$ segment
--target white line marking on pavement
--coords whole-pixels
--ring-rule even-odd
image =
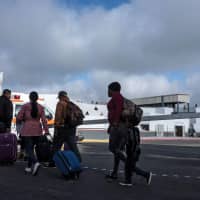
[[[162,174],[163,177],[167,177],[169,175],[166,174]]]
[[[200,180],[200,176],[194,177],[187,175],[183,176],[182,174],[182,176],[178,174],[169,175],[167,174],[161,174],[163,175],[159,175],[161,176],[164,177],[170,177],[179,178],[183,177],[181,178],[185,178],[189,179],[192,178]],[[108,171],[112,172],[112,170],[109,170],[105,168],[99,169],[101,168],[91,168],[87,166],[84,166],[81,168],[85,169],[89,169],[103,171]],[[17,160],[16,163],[25,163],[26,161],[21,160]],[[153,177],[154,176],[160,176],[155,173],[152,173]],[[120,170],[119,173],[124,173],[124,170]]]
[[[199,180],[200,178],[200,176],[196,177],[194,177],[186,175],[185,176],[183,175],[175,174],[171,175],[167,174],[163,174],[159,175],[155,173],[152,173],[153,176],[157,176],[168,177],[181,178],[185,178],[189,179],[190,178],[194,178]],[[101,168],[90,168],[86,166],[87,167],[84,167],[82,168],[96,170],[103,171],[107,171],[112,172],[112,170],[109,170],[105,168],[99,169]],[[119,170],[119,173],[124,173],[124,170]]]
[[[184,176],[184,178],[191,178],[191,176]]]

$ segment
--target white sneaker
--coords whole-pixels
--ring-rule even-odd
[[[38,171],[40,167],[41,166],[39,162],[36,162],[33,167],[32,175],[34,176],[37,175]]]
[[[32,169],[28,167],[26,167],[25,170],[26,173],[31,173],[32,171]]]
[[[123,181],[125,182],[121,182],[119,183],[121,186],[132,187],[132,183],[128,181]]]
[[[147,184],[150,185],[152,177],[152,173],[151,171],[147,177]]]

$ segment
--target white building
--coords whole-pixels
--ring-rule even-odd
[[[143,98],[139,99],[134,99],[132,100],[142,107],[144,112],[144,116],[167,115],[174,113],[181,112],[189,112],[189,95],[185,94],[177,94],[173,95],[169,95],[152,97]],[[197,132],[200,132],[200,119],[193,120],[189,119],[170,119],[168,120],[144,121],[141,122],[139,126],[142,131],[146,136],[150,135],[159,136],[188,136],[188,131],[191,126],[192,125]],[[85,120],[103,119],[107,119],[107,109],[106,105],[85,103],[72,100],[79,105],[85,115]],[[106,130],[109,124],[91,124],[89,125],[81,125],[78,129],[86,130],[90,129],[91,130]],[[58,99],[56,99],[57,95],[48,95],[42,94],[41,96],[46,100],[46,104],[54,111]]]
[[[164,95],[160,96],[148,97],[133,99],[134,102],[142,107],[143,107],[144,112],[144,116],[163,115],[170,115],[174,113],[181,113],[179,112],[186,113],[191,112],[190,101],[190,96],[187,94],[173,94],[169,95]],[[141,129],[146,131],[153,132],[158,136],[188,136],[188,134],[189,128],[194,127],[196,122],[197,121],[189,119],[185,118],[187,119],[175,119],[151,121],[147,122],[142,121],[140,125]],[[198,130],[199,132],[200,130],[200,126]],[[192,111],[195,112],[194,108]]]
[[[196,132],[200,133],[200,118],[196,119],[176,119],[149,121],[142,121],[139,126],[140,129],[143,135],[148,136],[188,136],[189,128],[193,127]],[[178,94],[174,95],[168,95],[162,97],[154,97],[142,98],[142,101],[133,99],[134,102],[141,106],[144,112],[144,116],[151,116],[170,115],[174,113],[181,112],[189,112],[189,95],[181,95]],[[107,119],[107,108],[105,104],[96,104],[86,103],[78,101],[72,100],[74,102],[82,109],[85,116],[85,120]],[[39,94],[40,98],[45,100],[43,104],[50,108],[50,110],[55,111],[56,105],[58,100],[57,98],[57,94]],[[105,123],[103,124],[87,124],[79,126],[79,130],[86,130],[84,131],[91,130],[107,130],[109,124]],[[12,93],[20,95],[24,102],[28,101],[28,94],[18,93]],[[200,108],[197,108],[195,111],[200,112]]]

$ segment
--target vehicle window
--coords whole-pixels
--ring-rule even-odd
[[[53,119],[53,116],[49,109],[46,107],[44,107],[45,117],[49,120]]]
[[[23,105],[16,105],[15,107],[15,111],[14,116],[18,116],[17,115],[20,110],[22,106]]]

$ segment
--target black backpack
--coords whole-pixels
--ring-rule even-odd
[[[143,110],[137,105],[135,103],[128,99],[124,98],[123,104],[123,108],[121,116],[122,121],[123,121],[127,123],[131,126],[137,126],[140,122],[142,118],[143,114]]]
[[[127,142],[129,146],[130,144],[132,157],[134,160],[134,161],[138,161],[141,153],[140,142],[140,132],[138,128],[136,127],[132,127],[134,128],[130,131],[129,132],[128,136],[128,140]]]

